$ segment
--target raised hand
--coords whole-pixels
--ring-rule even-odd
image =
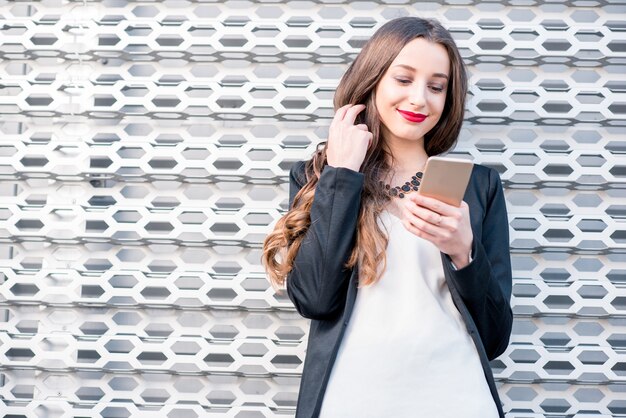
[[[373,135],[365,124],[359,124],[355,125],[356,116],[365,109],[365,105],[361,104],[353,105],[348,104],[337,110],[329,129],[329,135],[326,152],[327,161],[330,166],[337,167],[343,167],[351,169],[359,172],[368,148],[371,142]]]

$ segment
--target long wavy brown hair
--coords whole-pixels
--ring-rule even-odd
[[[414,17],[403,17],[386,22],[367,42],[341,79],[334,97],[335,110],[347,104],[365,104],[366,108],[356,122],[366,124],[374,136],[361,168],[364,179],[355,245],[346,264],[347,268],[359,267],[359,286],[369,285],[379,280],[386,265],[387,235],[375,221],[390,199],[378,182],[392,170],[388,162],[393,160],[381,135],[381,123],[375,104],[375,88],[393,61],[407,43],[419,37],[443,46],[448,54],[451,70],[443,112],[438,122],[424,137],[425,152],[430,156],[441,154],[449,150],[455,145],[462,125],[467,87],[467,77],[463,60],[451,35],[437,20]],[[310,213],[316,186],[326,161],[326,142],[322,142],[306,165],[306,183],[294,198],[290,209],[277,223],[264,242],[262,261],[273,287],[278,288],[284,286],[305,233],[310,226]]]

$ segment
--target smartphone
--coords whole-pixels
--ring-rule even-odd
[[[474,164],[470,161],[445,157],[439,157],[435,156],[428,158],[426,165],[418,191],[420,194],[440,200],[448,204],[458,207],[460,206],[468,184]]]

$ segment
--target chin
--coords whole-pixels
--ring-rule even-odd
[[[399,133],[398,135],[394,135],[398,138],[408,141],[415,142],[419,141],[424,137],[424,133],[421,132],[416,134],[416,133],[405,134]]]

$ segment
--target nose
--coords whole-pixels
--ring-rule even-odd
[[[425,104],[426,99],[425,98],[425,87],[416,85],[410,92],[409,101],[412,106],[419,107],[423,107]]]

